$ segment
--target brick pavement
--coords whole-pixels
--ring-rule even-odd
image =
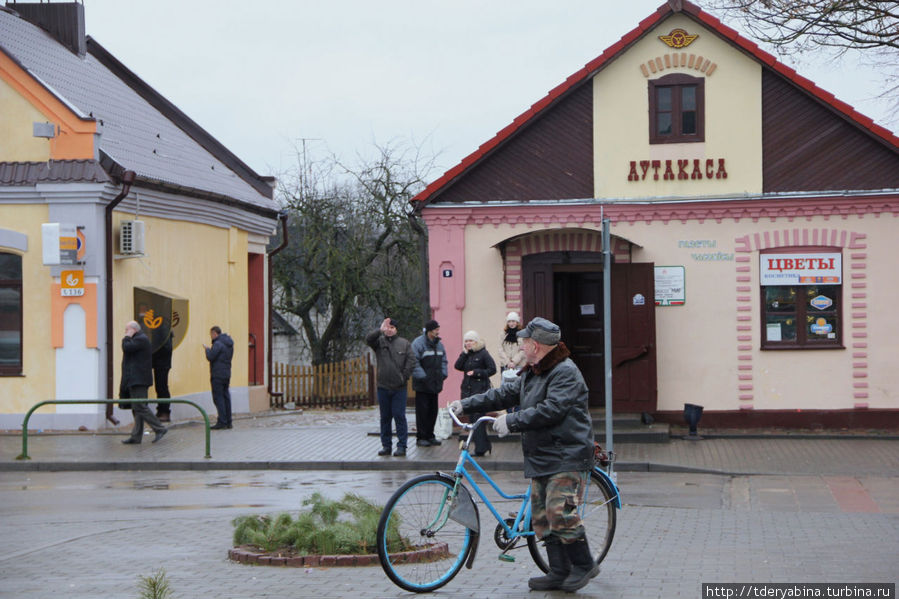
[[[0,471],[31,470],[130,470],[227,469],[350,470],[452,469],[458,456],[458,444],[448,439],[439,447],[418,448],[412,439],[406,458],[378,457],[377,416],[373,409],[355,412],[328,412],[282,413],[237,419],[233,430],[212,431],[211,459],[205,459],[204,431],[197,423],[179,424],[158,444],[149,443],[150,435],[144,436],[147,442],[135,447],[121,445],[125,433],[29,434],[27,462],[14,460],[21,452],[22,440],[20,434],[0,434]],[[899,476],[899,440],[878,438],[714,438],[693,442],[673,438],[669,443],[616,443],[619,471],[674,471],[737,474],[805,474]],[[492,454],[480,460],[487,470],[514,470],[521,467],[520,445],[515,442],[497,442]]]

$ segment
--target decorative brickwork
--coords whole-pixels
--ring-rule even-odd
[[[867,312],[867,284],[866,279],[867,255],[864,251],[867,247],[865,234],[845,230],[821,227],[823,228],[786,228],[748,234],[735,239],[736,324],[737,360],[738,377],[736,395],[739,401],[739,409],[753,409],[754,394],[752,361],[754,349],[751,322],[759,310],[753,307],[758,298],[757,283],[750,274],[753,255],[760,250],[782,247],[809,246],[827,246],[838,247],[848,250],[848,277],[844,265],[843,290],[844,303],[843,316],[843,343],[852,348],[853,366],[852,370],[854,408],[866,408],[868,395]],[[848,289],[851,295],[851,302],[845,302]],[[757,329],[761,335],[761,324]]]

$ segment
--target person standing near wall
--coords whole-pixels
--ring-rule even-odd
[[[125,335],[122,340],[122,361],[120,391],[120,398],[126,399],[147,398],[149,386],[153,383],[152,360],[152,353],[150,340],[142,331],[137,321],[131,321],[126,324]],[[156,433],[152,443],[158,442],[168,431],[149,408],[147,402],[130,402],[130,407],[133,413],[134,424],[129,438],[121,442],[125,444],[141,444],[145,421]]]
[[[438,412],[438,395],[442,390],[444,380],[448,377],[446,352],[439,336],[440,328],[437,320],[429,320],[425,325],[423,334],[413,340],[411,345],[416,361],[412,374],[412,380],[415,397],[417,440],[417,446],[436,446],[442,443],[435,438],[434,429]]]
[[[408,427],[406,417],[407,383],[415,365],[415,358],[409,341],[397,335],[398,322],[390,318],[385,318],[380,327],[366,336],[366,343],[374,350],[377,363],[377,391],[380,415],[380,438],[383,448],[378,452],[378,456],[390,456],[392,447],[391,421],[395,422],[397,439],[397,447],[393,455],[399,457],[406,456],[408,437]]]
[[[166,340],[159,349],[152,354],[152,366],[154,383],[157,399],[167,399],[171,397],[168,385],[168,377],[171,366],[171,362],[173,347],[173,334],[170,332]],[[161,422],[170,422],[170,416],[171,410],[169,402],[161,402],[157,402],[156,415]]]
[[[215,430],[228,429],[232,428],[231,398],[229,389],[231,373],[231,365],[233,354],[233,341],[231,337],[222,331],[218,325],[210,328],[211,346],[203,345],[206,357],[210,364],[210,375],[212,395],[217,412],[217,423],[210,428]]]
[[[476,331],[471,330],[465,333],[463,340],[464,349],[455,363],[455,369],[463,372],[464,376],[461,385],[461,395],[463,399],[479,393],[482,393],[490,388],[490,377],[496,373],[496,367],[495,362],[486,349],[485,344]],[[476,428],[473,439],[475,445],[474,456],[482,456],[491,451],[492,447],[485,426]],[[473,423],[479,418],[485,415],[486,412],[474,412],[470,414],[469,421]]]
[[[513,370],[517,371],[526,365],[526,358],[521,346],[517,333],[521,330],[521,326],[520,317],[517,312],[512,311],[507,314],[505,327],[502,331],[498,355],[500,371]]]

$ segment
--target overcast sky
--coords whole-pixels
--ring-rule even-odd
[[[657,9],[664,0],[380,0],[84,0],[87,33],[261,174],[276,174],[295,164],[294,151],[305,137],[308,151],[319,155],[330,149],[346,160],[392,140],[413,141],[438,158],[431,181],[477,148],[562,81],[598,55]],[[874,100],[883,77],[850,61],[839,64],[790,64],[802,74],[894,132],[886,102]]]

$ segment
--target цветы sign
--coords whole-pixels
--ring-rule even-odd
[[[808,253],[773,254],[760,254],[760,279],[761,285],[797,285],[842,284],[841,253],[824,253],[812,252]]]

